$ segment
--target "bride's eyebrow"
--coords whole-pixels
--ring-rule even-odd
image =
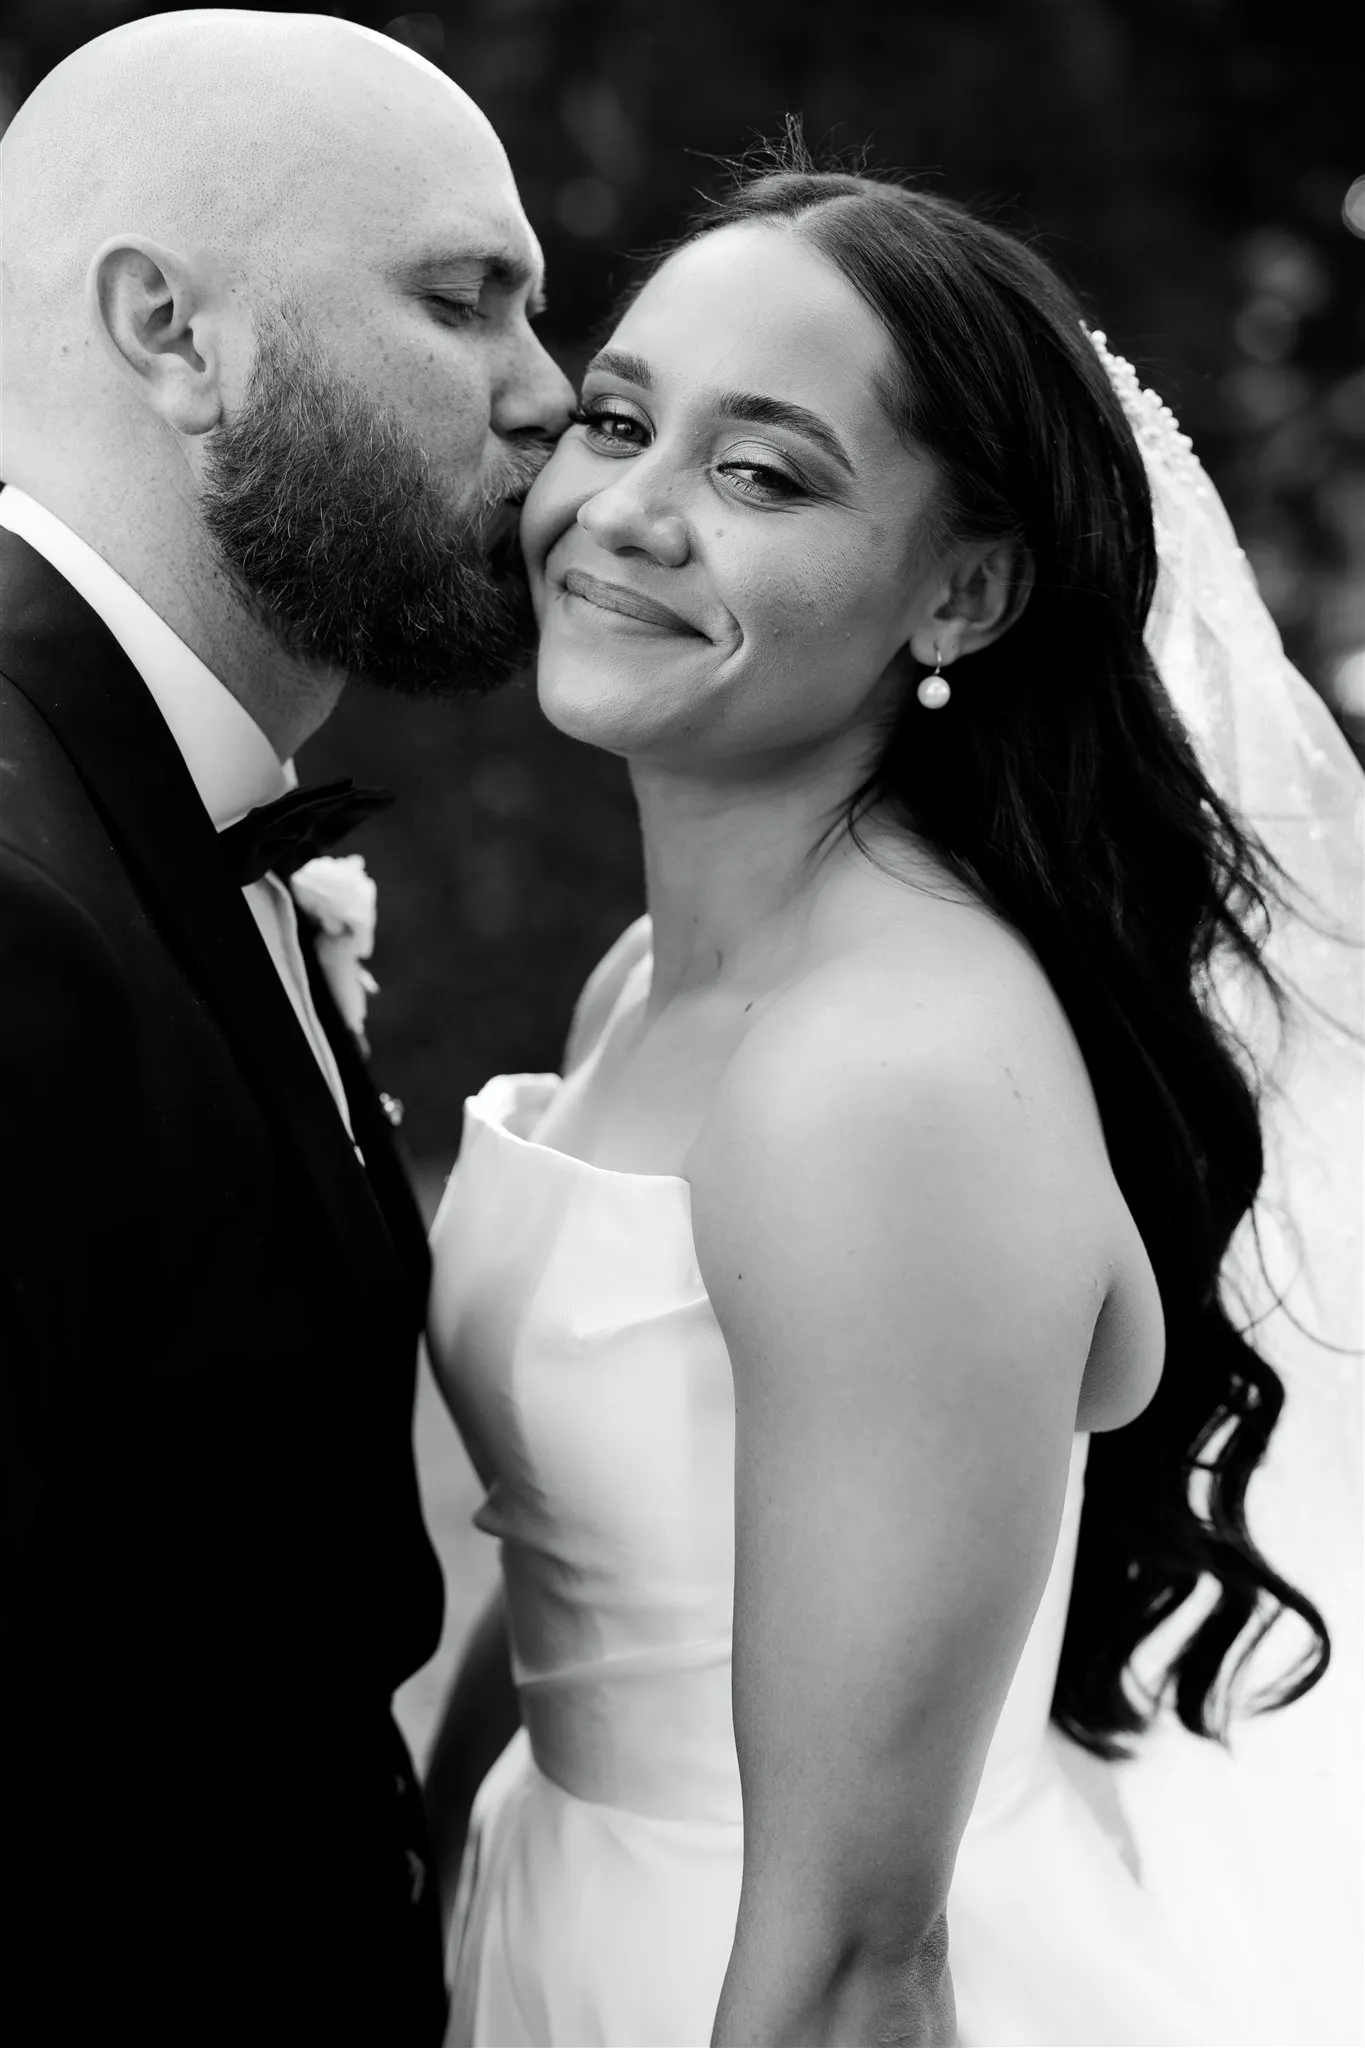
[[[649,390],[653,388],[653,375],[649,364],[641,357],[626,352],[605,348],[594,355],[585,367],[584,375],[599,372],[615,376],[642,389]]]
[[[722,417],[759,424],[780,426],[799,433],[819,447],[851,477],[857,475],[854,466],[835,431],[821,416],[806,408],[788,401],[753,393],[728,392],[720,394],[715,406]]]
[[[713,403],[719,416],[736,421],[783,427],[799,433],[821,449],[851,477],[857,475],[854,466],[835,431],[820,415],[800,405],[761,394],[738,392],[721,392]],[[596,372],[612,375],[645,391],[654,388],[651,366],[640,356],[608,348],[597,353],[586,366],[585,375]]]

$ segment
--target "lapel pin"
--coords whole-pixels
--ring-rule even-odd
[[[401,1126],[404,1116],[404,1105],[399,1099],[385,1092],[380,1092],[379,1101],[384,1114],[392,1127],[396,1129]]]

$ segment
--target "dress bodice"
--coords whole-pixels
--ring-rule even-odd
[[[729,1695],[734,1543],[734,1397],[727,1349],[696,1262],[686,1181],[603,1169],[536,1142],[535,1132],[560,1084],[555,1075],[498,1076],[467,1104],[463,1144],[433,1231],[432,1362],[488,1492],[476,1520],[501,1541],[514,1669],[531,1746],[543,1774],[575,1796],[667,1820],[738,1823],[741,1801]],[[990,1749],[971,1826],[986,1826],[1022,1793],[1045,1738],[1074,1560],[1087,1438],[1077,1437],[1054,1564]]]

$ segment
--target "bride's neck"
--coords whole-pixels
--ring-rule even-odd
[[[813,775],[806,765],[753,778],[718,778],[632,763],[631,774],[640,811],[648,902],[653,924],[654,975],[651,1008],[658,1010],[676,994],[725,982],[736,987],[763,980],[802,933],[829,861],[838,859],[845,837],[840,819],[839,786],[829,775]]]

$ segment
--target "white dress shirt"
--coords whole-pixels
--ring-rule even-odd
[[[14,485],[0,489],[0,524],[22,538],[48,561],[99,616],[138,673],[165,722],[215,829],[220,832],[256,807],[277,799],[297,784],[292,763],[282,763],[263,732],[239,702],[140,595],[94,549],[51,512]],[[348,1106],[336,1061],[312,1002],[292,895],[276,876],[267,874],[242,892],[297,1018],[354,1143]]]

